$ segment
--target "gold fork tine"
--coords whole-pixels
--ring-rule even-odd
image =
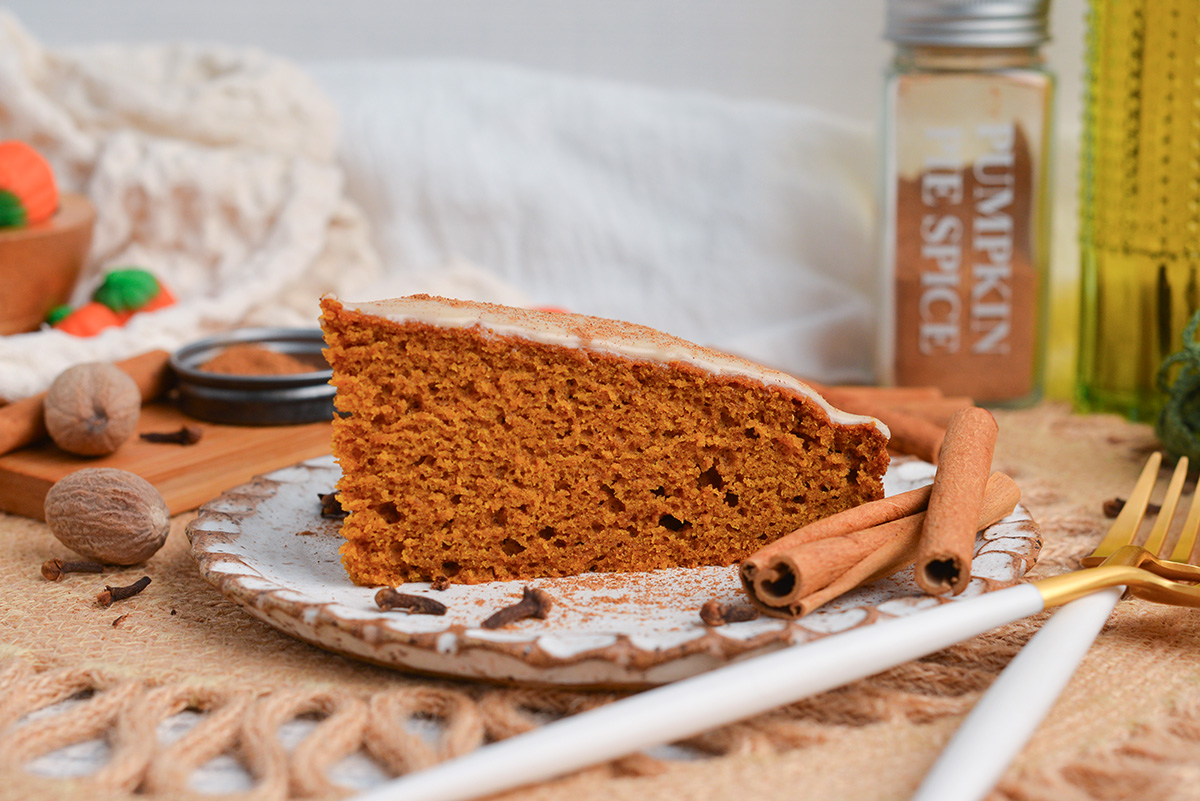
[[[1092,554],[1082,559],[1080,563],[1086,567],[1096,566],[1121,547],[1132,542],[1140,525],[1156,482],[1162,457],[1160,452],[1154,452],[1148,459],[1138,480],[1123,508],[1103,539]]]
[[[1169,484],[1160,513],[1148,542],[1141,548],[1132,544],[1120,548],[1102,564],[1118,570],[1128,567],[1136,568],[1134,572],[1121,581],[1133,595],[1156,602],[1197,607],[1200,603],[1200,566],[1188,561],[1195,544],[1200,523],[1200,502],[1194,492],[1189,511],[1174,549],[1169,557],[1158,556],[1158,552],[1166,552],[1165,539],[1181,494],[1188,466],[1187,458],[1181,456]]]
[[[1200,581],[1200,565],[1187,563],[1195,538],[1195,527],[1200,524],[1196,519],[1200,512],[1195,509],[1197,505],[1195,495],[1176,550],[1181,559],[1167,558],[1165,543],[1186,479],[1188,464],[1186,457],[1181,457],[1174,472],[1149,539],[1142,548],[1133,544],[1133,532],[1129,537],[1128,544],[1118,546],[1114,552],[1102,560],[1097,559],[1095,554],[1082,560],[1085,567],[1097,564],[1141,568],[1163,580],[1193,582]],[[1181,599],[1200,598],[1200,589],[1177,586],[1174,590],[1166,583],[1158,583],[1142,575],[1134,575],[1131,582],[1133,594],[1145,597],[1147,592],[1155,593],[1153,600],[1164,602],[1167,597],[1174,596]]]
[[[1169,557],[1170,561],[1184,563],[1188,562],[1197,539],[1197,535],[1200,530],[1200,486],[1193,500],[1187,516],[1173,551]]]
[[[1159,555],[1164,550],[1164,544],[1183,489],[1187,474],[1188,462],[1187,457],[1180,457],[1169,484],[1154,526],[1144,546],[1145,550],[1155,555]]]

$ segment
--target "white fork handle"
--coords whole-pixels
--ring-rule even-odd
[[[927,775],[912,801],[977,801],[988,794],[1049,712],[1111,614],[1124,589],[1114,586],[1066,604],[1050,618],[1001,673],[970,713]]]
[[[364,801],[460,801],[547,779],[657,745],[673,742],[857,680],[933,652],[1042,610],[1044,601],[1036,588],[1026,584],[958,601],[741,661],[560,720],[388,783],[359,797]]]

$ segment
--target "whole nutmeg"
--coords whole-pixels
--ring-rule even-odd
[[[88,558],[111,564],[130,565],[146,561],[162,547],[169,533],[170,512],[162,496],[148,481],[129,471],[104,467],[81,469],[65,476],[53,485],[46,496],[44,505],[45,519],[55,537],[66,547]]]
[[[140,414],[141,395],[136,383],[131,377],[112,364],[96,362],[76,365],[62,372],[52,383],[44,399],[44,419],[47,430],[54,442],[62,449],[78,455],[97,456],[112,453],[135,432]]]

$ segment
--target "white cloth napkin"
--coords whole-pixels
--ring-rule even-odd
[[[52,161],[63,189],[88,193],[99,211],[93,249],[72,301],[83,303],[108,269],[131,264],[150,268],[181,298],[177,307],[135,316],[127,326],[84,339],[49,330],[0,338],[0,399],[41,392],[62,369],[80,361],[123,358],[151,348],[172,349],[211,332],[243,325],[315,325],[319,295],[330,291],[352,301],[419,292],[526,305],[547,305],[638,322],[821,380],[869,380],[874,321],[872,146],[868,132],[809,110],[628,86],[481,63],[366,62],[300,65],[258,51],[193,43],[48,50],[32,38],[10,14],[0,11],[0,138],[26,138]]]
[[[311,64],[310,71],[338,106],[344,124],[340,150],[351,194],[372,220],[373,240],[391,276],[429,275],[453,258],[475,265],[538,304],[638,322],[816,379],[865,382],[873,377],[876,295],[873,140],[870,131],[809,109],[644,88],[478,63],[372,62]]]

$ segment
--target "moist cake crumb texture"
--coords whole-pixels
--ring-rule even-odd
[[[870,421],[836,425],[814,399],[744,377],[714,375],[685,363],[659,364],[576,347],[540,343],[475,327],[447,327],[414,320],[398,321],[348,308],[325,297],[322,318],[340,415],[334,422],[333,449],[343,472],[337,491],[344,510],[342,560],[350,578],[361,585],[388,585],[446,577],[459,583],[733,563],[805,523],[882,496],[882,476],[887,466],[886,435]],[[625,325],[570,315],[575,320],[605,326]]]

